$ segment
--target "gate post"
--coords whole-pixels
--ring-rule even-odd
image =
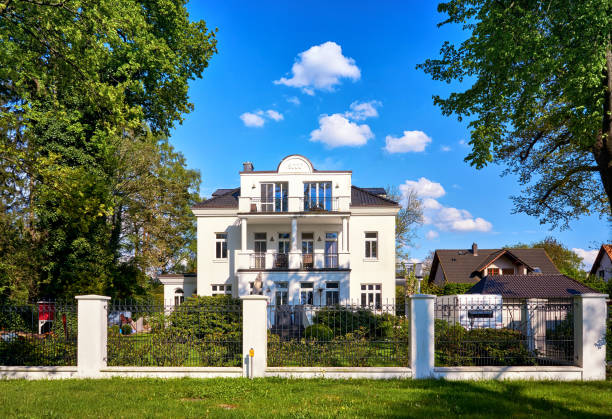
[[[577,365],[582,368],[582,380],[606,380],[606,328],[607,312],[606,299],[609,295],[603,294],[590,293],[578,295],[574,297],[574,346],[575,360]]]
[[[95,378],[101,375],[100,370],[107,366],[107,308],[110,297],[95,295],[83,295],[74,297],[78,303],[78,314],[77,361],[77,368],[78,376],[82,378],[87,377]]]
[[[411,336],[411,369],[413,378],[429,378],[434,376],[434,356],[435,352],[434,319],[434,313],[435,295],[416,294],[410,296],[410,314]]]
[[[250,295],[241,297],[243,304],[243,323],[242,344],[243,366],[243,376],[252,378],[264,376],[267,366],[267,317],[268,297],[260,295]],[[253,349],[252,358],[250,353]]]

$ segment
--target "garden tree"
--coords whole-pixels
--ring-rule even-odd
[[[396,186],[387,186],[386,191],[387,198],[400,203],[401,208],[396,217],[395,235],[396,239],[396,259],[400,260],[404,259],[408,256],[406,250],[412,243],[416,235],[415,229],[423,223],[423,215],[422,204],[416,193],[412,191],[407,196],[402,196]]]
[[[0,294],[11,297],[26,290],[30,297],[72,295],[78,292],[108,292],[116,296],[116,284],[122,280],[129,287],[121,293],[132,293],[125,274],[140,275],[156,257],[155,270],[167,263],[167,256],[122,258],[124,240],[122,217],[129,205],[138,203],[125,197],[121,175],[127,170],[123,158],[129,142],[141,141],[144,148],[150,136],[162,139],[192,106],[187,95],[189,80],[200,77],[216,49],[216,40],[203,21],[190,22],[183,1],[167,2],[162,0],[90,1],[0,1],[0,136],[0,155],[2,210],[0,229],[11,232],[12,237],[0,236]],[[176,187],[149,217],[161,214],[172,217],[166,206],[182,197],[181,208],[189,204],[192,192],[179,192],[180,187],[197,182],[194,174],[184,169],[184,160],[162,143],[151,149],[159,154],[153,177],[174,176],[166,186]],[[184,219],[167,223],[175,228],[166,237],[157,231],[148,234],[160,242],[146,249],[165,249],[158,254],[169,254],[174,246],[160,243],[179,229],[182,236],[189,235]],[[141,174],[141,181],[145,184],[152,181]],[[158,183],[157,193],[164,187]]]
[[[460,120],[465,117],[470,121],[472,151],[466,157],[467,162],[479,169],[491,162],[507,165],[506,173],[514,173],[524,187],[522,196],[513,197],[516,211],[539,217],[541,222],[567,228],[569,220],[584,214],[597,213],[610,216],[612,203],[612,2],[605,0],[570,1],[564,0],[537,1],[515,0],[453,0],[439,4],[438,10],[448,16],[440,25],[457,24],[468,32],[468,38],[459,44],[444,42],[439,59],[429,59],[417,66],[437,80],[465,82],[472,85],[466,90],[452,93],[447,97],[434,96],[434,103],[440,106],[444,115],[456,114]]]

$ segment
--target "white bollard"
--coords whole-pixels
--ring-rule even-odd
[[[413,378],[429,378],[434,376],[434,357],[435,353],[434,318],[434,313],[435,295],[430,295],[418,294],[410,296],[410,313],[411,335],[411,366]]]
[[[102,376],[100,370],[107,366],[107,308],[110,297],[95,295],[83,295],[75,297],[78,302],[78,315],[77,366],[78,376],[82,378],[93,378]]]
[[[598,294],[593,293],[574,296],[574,351],[576,364],[582,368],[582,380],[606,380],[606,329],[607,309],[606,300],[608,296],[605,294]]]
[[[267,366],[267,317],[268,297],[260,295],[250,295],[241,297],[243,304],[243,331],[242,335],[243,372],[243,376],[251,378],[264,376]]]

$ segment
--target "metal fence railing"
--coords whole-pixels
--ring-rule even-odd
[[[16,305],[5,303],[0,305],[0,365],[7,366],[75,366],[77,361],[77,307],[74,301],[63,302],[57,301],[39,301],[41,302]]]
[[[511,366],[544,365],[572,365],[574,361],[574,328],[573,305],[571,301],[528,300],[504,301],[459,301],[453,297],[438,297],[435,306],[435,366]]]
[[[210,297],[188,298],[178,307],[156,303],[142,304],[114,301],[108,306],[108,366],[240,366],[242,353],[242,308],[239,301],[227,296]]]
[[[410,330],[408,318],[395,315],[395,304],[390,303],[381,305],[378,309],[366,308],[353,304],[326,306],[300,305],[274,305],[268,307],[268,366],[278,367],[285,366],[335,366],[352,367],[375,366],[408,366],[410,362]]]

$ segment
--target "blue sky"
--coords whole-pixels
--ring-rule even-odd
[[[437,54],[443,40],[460,40],[464,36],[458,28],[435,26],[443,17],[437,13],[435,2],[265,2],[193,2],[187,6],[192,19],[204,19],[211,28],[218,27],[218,49],[202,79],[191,82],[190,97],[196,107],[172,133],[170,142],[186,156],[189,167],[201,170],[202,177],[201,194],[208,197],[215,188],[237,187],[242,161],[252,161],[258,170],[274,169],[283,156],[296,153],[309,157],[318,169],[353,169],[353,184],[362,187],[394,186],[418,190],[427,206],[427,223],[418,230],[419,237],[409,252],[411,257],[422,258],[435,248],[468,248],[474,240],[482,248],[495,248],[518,242],[532,242],[552,234],[569,247],[584,250],[587,258],[594,256],[593,248],[612,239],[609,224],[597,217],[585,217],[571,225],[571,231],[552,231],[533,217],[511,213],[513,205],[508,196],[519,194],[520,188],[512,176],[500,177],[503,167],[493,165],[477,172],[462,160],[468,152],[469,131],[453,117],[444,117],[432,101],[432,94],[444,95],[462,86],[435,82],[414,66]]]

